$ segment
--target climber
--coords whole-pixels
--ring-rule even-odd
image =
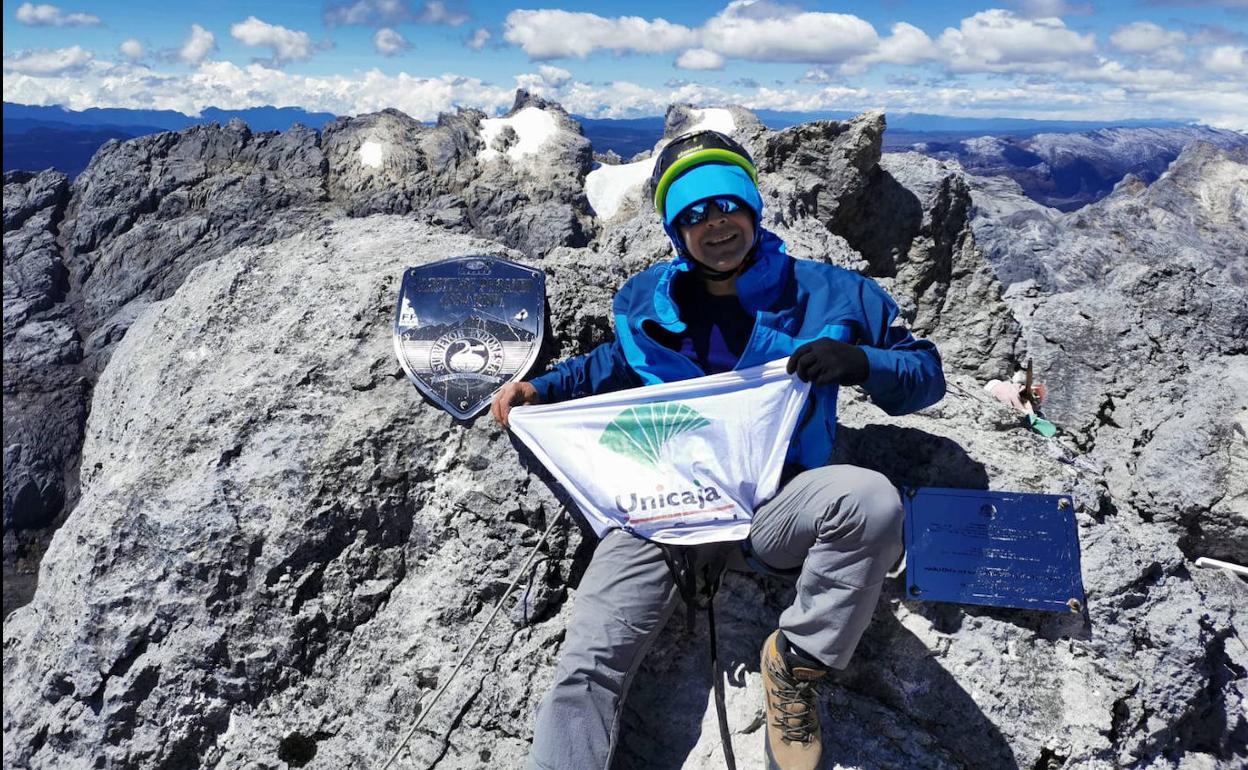
[[[816,768],[822,743],[814,689],[829,669],[845,668],[875,608],[885,574],[901,552],[902,508],[896,488],[880,473],[848,465],[827,465],[834,441],[838,385],[858,385],[888,414],[904,414],[937,402],[945,391],[939,356],[931,342],[914,338],[898,320],[897,306],[875,282],[841,268],[788,256],[781,238],[762,227],[762,203],[754,163],[745,148],[721,133],[704,131],[674,139],[658,154],[652,178],[655,205],[677,254],[674,259],[635,274],[614,297],[615,340],[562,363],[532,381],[506,384],[494,398],[491,414],[505,427],[512,406],[544,403],[749,367],[787,356],[789,372],[814,386],[789,446],[780,492],[756,511],[750,532],[732,564],[796,578],[796,597],[762,647],[761,666],[767,722],[764,741],[769,768]],[[578,588],[553,686],[537,713],[528,767],[543,770],[608,768],[615,747],[623,698],[644,654],[678,602],[673,576],[660,546],[616,528],[600,541]]]

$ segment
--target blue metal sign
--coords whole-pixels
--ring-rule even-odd
[[[1080,551],[1072,502],[1069,496],[936,488],[904,489],[907,587],[909,598],[1048,611],[1081,612],[1085,601],[1080,569]]]

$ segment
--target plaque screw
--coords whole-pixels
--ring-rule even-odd
[[[906,492],[907,496],[912,499],[916,497],[917,493],[917,488],[909,487]]]
[[[1076,598],[1072,598],[1067,601],[1067,605],[1070,609],[1072,613],[1080,613],[1082,610],[1082,605],[1080,601]]]
[[[913,584],[910,588],[910,593],[915,596],[919,596],[922,592],[919,586]]]
[[[1063,498],[1059,500],[1058,505],[1059,509],[1066,509],[1070,507],[1070,503],[1069,499]]]

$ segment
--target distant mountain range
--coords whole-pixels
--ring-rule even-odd
[[[318,129],[337,116],[323,112],[310,112],[294,107],[259,107],[240,110],[224,110],[213,107],[205,108],[198,117],[170,110],[137,110],[118,108],[91,108],[77,112],[60,106],[33,106],[3,102],[3,115],[6,135],[10,121],[20,119],[91,128],[110,127],[142,128],[146,134],[156,130],[179,130],[192,125],[215,122],[223,124],[236,117],[242,119],[255,131],[286,130],[297,122]]]
[[[1029,120],[1010,118],[965,118],[916,113],[889,113],[884,151],[915,151],[941,159],[956,159],[971,173],[988,176],[1006,175],[1016,180],[1033,200],[1067,211],[1104,197],[1128,172],[1150,182],[1192,141],[1201,140],[1229,148],[1248,142],[1243,133],[1204,128],[1177,121],[1143,120],[1111,122]],[[29,106],[5,102],[3,106],[3,170],[40,170],[53,166],[73,178],[84,169],[99,146],[112,139],[118,140],[205,123],[225,123],[237,117],[255,131],[285,131],[297,122],[318,130],[336,116],[292,107],[261,107],[238,110],[207,108],[197,117],[173,111],[100,108],[76,111],[57,106]],[[613,151],[624,160],[651,149],[663,133],[663,116],[628,119],[602,119],[574,116],[597,152]],[[767,126],[777,130],[812,120],[844,120],[854,116],[849,112],[787,112],[764,110],[756,113]]]
[[[926,141],[950,142],[988,135],[1026,137],[1042,133],[1063,133],[1092,131],[1109,128],[1134,128],[1147,127],[1170,128],[1188,126],[1190,121],[1134,120],[1113,122],[1036,120],[1009,118],[968,118],[916,113],[888,113],[884,150],[910,149],[913,144]],[[613,150],[622,158],[627,159],[640,152],[649,151],[663,134],[664,116],[629,119],[597,119],[574,115],[598,152]],[[802,123],[818,120],[848,120],[858,113],[843,111],[794,112],[760,110],[755,113],[764,124],[775,131]]]
[[[1229,150],[1248,146],[1248,135],[1237,132],[1194,126],[1172,127],[1103,128],[1098,130],[1069,133],[1044,132],[1025,137],[987,135],[953,141],[946,139],[920,141],[907,148],[941,160],[956,159],[969,173],[979,176],[1006,176],[1015,180],[1030,199],[1062,211],[1071,211],[1105,197],[1129,174],[1146,183],[1154,182],[1188,146],[1199,141]]]
[[[91,108],[80,112],[57,106],[33,106],[3,102],[3,170],[41,170],[52,166],[73,178],[84,169],[98,148],[111,139],[121,140],[163,131],[178,130],[202,123],[226,123],[233,118],[243,119],[253,131],[285,131],[297,122],[319,130],[336,115],[312,112],[292,107],[261,107],[239,110],[205,109],[198,118],[170,110],[136,110],[116,108]]]

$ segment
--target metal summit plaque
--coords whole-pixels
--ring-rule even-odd
[[[1073,507],[1069,496],[1011,492],[933,488],[905,489],[906,578],[908,598],[1058,612],[1081,612],[1085,601],[1080,565],[1080,550]]]
[[[406,269],[400,289],[393,336],[396,354],[410,380],[428,398],[460,420],[467,420],[481,411],[503,384],[523,376],[534,363],[541,345],[544,323],[544,273],[497,257],[473,256],[446,260]]]

